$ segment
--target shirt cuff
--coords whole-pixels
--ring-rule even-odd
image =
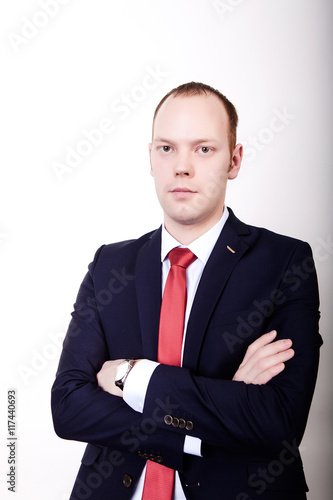
[[[184,447],[184,453],[185,453],[197,456],[202,457],[201,450],[201,446],[202,442],[199,438],[187,435],[185,436]]]
[[[154,361],[143,359],[136,363],[129,373],[124,384],[123,395],[124,401],[134,410],[143,414],[144,402],[149,382],[154,370],[155,370],[159,363]]]

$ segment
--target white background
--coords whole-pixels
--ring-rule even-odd
[[[308,241],[314,250],[320,284],[322,317],[321,326],[324,344],[316,392],[305,436],[301,447],[311,500],[331,499],[332,392],[331,383],[332,261],[332,99],[332,3],[328,0],[226,0],[217,7],[212,0],[127,0],[123,2],[106,0],[61,0],[49,15],[41,6],[44,0],[17,0],[0,4],[1,91],[0,96],[1,138],[0,259],[2,348],[1,352],[0,435],[0,497],[14,498],[6,489],[7,457],[6,401],[8,388],[17,389],[18,477],[16,499],[67,500],[72,487],[85,445],[61,440],[54,434],[50,410],[50,392],[58,362],[61,339],[65,333],[78,288],[95,251],[101,244],[138,236],[160,225],[161,215],[149,173],[148,148],[153,110],[164,94],[177,85],[192,80],[205,82],[219,89],[236,105],[240,118],[239,141],[248,144],[241,174],[229,187],[227,203],[243,221]],[[100,144],[91,146],[86,156],[77,157],[77,166],[60,175],[55,172],[54,161],[66,165],[66,154],[85,139],[84,132],[96,129],[104,118],[113,121],[113,132],[103,134]],[[131,101],[120,112],[119,105],[128,95]],[[288,117],[281,121],[271,120],[280,113]],[[280,131],[268,130],[278,123]]]

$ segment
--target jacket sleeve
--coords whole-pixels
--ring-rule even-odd
[[[169,397],[174,409],[170,416],[176,419],[176,426],[170,425],[171,420],[169,416],[160,424],[161,428],[169,428],[172,433],[189,434],[199,438],[208,445],[222,447],[228,450],[269,454],[282,448],[286,442],[293,444],[300,442],[305,428],[316,380],[319,356],[319,348],[322,343],[321,337],[318,332],[319,304],[317,281],[311,250],[308,244],[301,242],[291,256],[287,269],[282,271],[279,288],[276,292],[279,298],[273,312],[268,313],[265,324],[265,332],[276,328],[279,338],[292,338],[295,356],[286,363],[285,370],[265,385],[257,385],[200,376],[187,369],[163,365],[158,366],[153,374],[149,384],[144,407],[144,415],[149,416],[153,407],[152,403],[158,395],[161,399]],[[191,422],[192,431],[181,428],[177,423],[180,418]]]
[[[110,357],[96,302],[93,278],[94,268],[100,254],[101,248],[97,253],[80,288],[64,344],[55,381],[52,388],[51,401],[53,419],[55,431],[61,438],[76,440],[109,447],[122,451],[134,453],[142,449],[152,449],[165,458],[165,465],[180,470],[182,469],[184,436],[179,435],[170,441],[170,430],[157,427],[156,422],[164,420],[165,404],[160,399],[156,402],[152,411],[153,417],[149,418],[133,410],[120,398],[103,391],[97,384],[96,374]]]

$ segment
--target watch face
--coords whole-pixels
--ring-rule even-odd
[[[129,363],[126,361],[122,361],[118,366],[116,371],[116,375],[115,379],[117,380],[121,380],[126,374],[126,371],[127,373]]]

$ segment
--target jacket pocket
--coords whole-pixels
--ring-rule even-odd
[[[309,491],[306,482],[301,461],[297,460],[292,463],[284,463],[279,460],[274,460],[264,463],[248,463],[247,465],[248,483],[249,487],[254,488],[259,495],[265,491],[281,491],[304,492]]]
[[[86,448],[83,456],[81,461],[84,465],[89,466],[96,462],[103,450],[103,447],[91,444],[88,444]]]

